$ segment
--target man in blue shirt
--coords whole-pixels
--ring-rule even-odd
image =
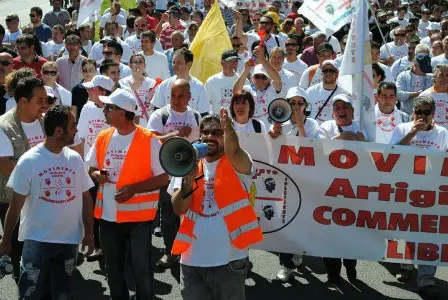
[[[52,38],[52,32],[51,28],[47,25],[42,23],[42,19],[43,13],[41,8],[39,7],[32,7],[29,14],[30,18],[30,20],[35,30],[35,34],[39,41],[44,42],[46,43],[48,40]]]

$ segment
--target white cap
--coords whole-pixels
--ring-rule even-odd
[[[109,96],[99,96],[100,101],[101,101],[106,104],[112,104],[117,106],[129,112],[136,113],[138,108],[137,104],[137,100],[133,94],[128,91],[124,89],[118,88]]]
[[[334,60],[327,60],[323,62],[321,68],[322,68],[326,65],[330,65],[334,67],[335,69],[339,69],[338,68]]]
[[[253,75],[258,74],[262,74],[266,76],[266,77],[270,77],[269,76],[267,72],[264,67],[260,64],[259,64],[254,67]]]
[[[54,91],[52,87],[48,86],[44,86],[48,97],[56,98],[54,97],[56,97]]]
[[[95,75],[91,81],[89,82],[82,83],[83,86],[88,89],[91,88],[97,87],[101,87],[109,91],[112,91],[114,87],[115,84],[114,84],[113,80],[106,76],[102,75]]]
[[[335,96],[334,96],[332,100],[332,104],[333,106],[335,102],[340,100],[341,101],[348,103],[353,107],[353,100],[348,96],[344,94],[340,94]]]
[[[430,22],[430,23],[427,28],[427,30],[441,30],[441,27],[439,23],[435,22]]]
[[[287,92],[286,99],[290,99],[297,96],[300,97],[301,97],[306,101],[307,101],[308,95],[306,91],[302,88],[298,86],[290,88]]]

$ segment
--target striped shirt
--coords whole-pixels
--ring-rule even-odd
[[[177,28],[174,28],[170,25],[169,25],[162,29],[161,33],[160,34],[160,41],[163,47],[163,49],[167,50],[171,48],[172,48],[172,43],[171,36],[173,32],[177,30],[184,31],[186,28],[180,24],[179,25]]]

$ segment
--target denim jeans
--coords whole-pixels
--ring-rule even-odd
[[[245,281],[249,266],[248,258],[239,260],[233,261],[225,265],[216,267],[194,267],[181,264],[181,275],[180,277],[181,293],[183,300],[245,300]]]
[[[130,259],[129,264],[135,279],[136,291],[136,300],[149,300],[153,299],[154,291],[153,286],[154,276],[151,264],[151,253],[152,221],[145,222],[123,223],[117,223],[100,220],[100,236],[102,249],[105,259],[106,269],[108,276],[108,283],[110,291],[110,296],[112,300],[129,300],[129,289],[127,285],[125,276],[126,252],[128,248]]]
[[[172,248],[180,223],[180,218],[174,213],[170,195],[166,192],[168,185],[160,189],[160,225],[162,233],[165,246],[165,253],[170,255]]]
[[[34,300],[40,300],[43,295],[45,289],[46,277],[50,275],[51,283],[51,292],[53,299],[60,300],[65,300],[69,299],[70,287],[70,281],[72,274],[76,267],[76,258],[78,251],[78,245],[68,244],[60,244],[40,242],[31,240],[25,240],[22,254],[21,267],[21,272],[19,280],[19,299]]]
[[[437,266],[425,265],[418,265],[417,284],[418,288],[426,286],[433,285],[435,284],[435,275],[437,270]],[[414,269],[414,265],[412,264],[400,264],[400,268],[407,270],[412,270]]]

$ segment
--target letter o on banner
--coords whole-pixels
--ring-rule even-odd
[[[349,226],[354,224],[356,220],[356,215],[352,210],[345,208],[339,208],[333,211],[333,219],[334,223],[340,226]]]
[[[356,166],[358,161],[358,158],[356,154],[350,150],[340,149],[341,150],[336,150],[330,153],[329,158],[330,163],[335,167],[341,169],[350,169]]]

